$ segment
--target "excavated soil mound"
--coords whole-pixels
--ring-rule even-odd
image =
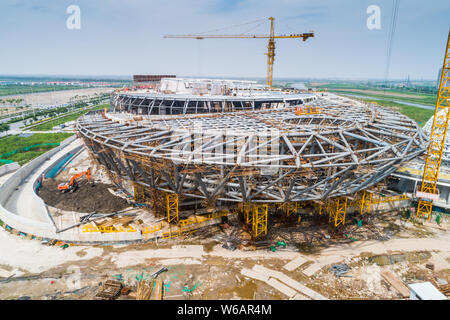
[[[63,193],[57,189],[58,184],[62,182],[54,179],[46,179],[42,184],[38,192],[38,194],[44,201],[47,205],[67,211],[73,211],[85,213],[95,212],[102,213],[110,213],[122,210],[130,206],[125,199],[113,195],[108,189],[109,188],[116,189],[113,185],[83,181],[79,181],[79,188],[74,192],[69,192]]]

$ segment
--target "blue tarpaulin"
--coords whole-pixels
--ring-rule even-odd
[[[68,155],[52,168],[46,173],[45,177],[48,178],[54,178],[63,166],[73,157],[74,153],[69,153]]]

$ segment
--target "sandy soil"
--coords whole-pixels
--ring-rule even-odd
[[[58,246],[46,246],[37,241],[10,234],[2,229],[0,233],[0,280],[15,274],[9,283],[0,283],[0,299],[14,299],[25,295],[33,299],[92,299],[99,288],[98,283],[110,279],[120,279],[125,285],[135,289],[140,279],[150,280],[151,274],[164,265],[169,269],[158,277],[164,281],[165,287],[164,299],[288,299],[285,295],[262,281],[244,277],[240,272],[242,268],[251,268],[257,264],[281,272],[330,299],[401,299],[400,295],[381,277],[381,270],[388,269],[405,283],[441,279],[450,281],[450,248],[446,245],[450,239],[448,232],[440,231],[439,238],[432,232],[425,238],[396,238],[386,241],[364,241],[336,244],[313,255],[306,255],[291,249],[247,251],[222,249],[222,244],[200,234],[189,240],[173,240],[157,243],[106,246],[73,246],[63,249]],[[330,263],[347,263],[351,269],[349,278],[339,278],[329,271]],[[308,262],[290,272],[282,266],[302,255]],[[314,264],[319,264],[319,270],[310,277],[304,271]],[[425,263],[435,263],[434,272],[425,268]],[[183,292],[184,287],[195,288],[191,293]],[[35,279],[23,279],[24,276],[39,276]],[[131,299],[125,295],[119,299]],[[389,259],[390,255],[398,258]]]

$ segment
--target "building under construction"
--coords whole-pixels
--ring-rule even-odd
[[[297,210],[299,205],[308,205],[319,213],[326,211],[335,225],[344,224],[347,206],[356,205],[362,214],[367,208],[369,193],[364,192],[393,173],[401,163],[412,159],[423,153],[427,139],[421,128],[411,119],[392,110],[360,104],[354,101],[323,93],[311,94],[270,90],[251,81],[177,79],[162,79],[157,90],[150,92],[119,92],[112,96],[110,113],[86,115],[78,120],[77,129],[95,161],[105,167],[115,182],[134,194],[136,200],[150,205],[156,215],[166,215],[169,222],[178,223],[182,212],[205,213],[239,209],[244,215],[244,220],[252,226],[252,235],[256,238],[266,235],[269,208],[276,206],[288,215]]]

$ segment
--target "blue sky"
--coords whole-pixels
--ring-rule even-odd
[[[274,77],[343,78],[350,79],[383,78],[386,61],[387,39],[393,0],[218,0],[121,0],[35,0],[1,0],[0,5],[0,74],[109,75],[130,75],[138,73],[173,74],[180,76],[266,77],[266,40],[260,39],[163,39],[164,34],[197,33],[275,16],[275,33],[315,32],[316,36],[303,42],[297,39],[281,39],[276,42]],[[397,28],[393,44],[390,73],[390,79],[403,79],[410,75],[412,79],[436,79],[438,70],[442,63],[445,45],[450,25],[450,2],[446,0],[421,1],[417,0],[400,0]],[[81,30],[66,29],[66,8],[73,3],[81,8]],[[368,5],[378,5],[381,9],[381,30],[368,30],[366,26]],[[224,34],[242,33],[256,24],[223,30]],[[269,22],[264,22],[250,33],[269,33]]]

